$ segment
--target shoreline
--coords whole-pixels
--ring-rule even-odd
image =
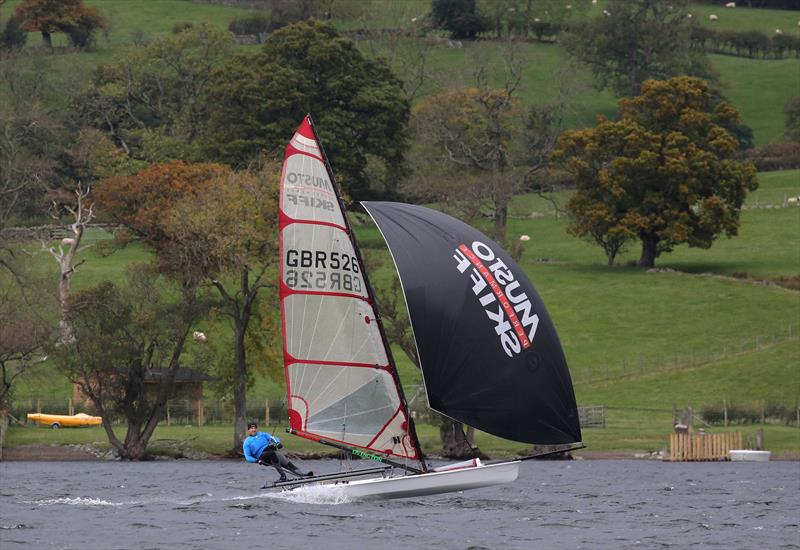
[[[58,462],[81,461],[104,461],[119,460],[109,455],[109,451],[100,450],[87,445],[38,445],[19,445],[2,449],[2,462],[28,462],[51,461]],[[573,460],[663,460],[660,455],[639,451],[596,451],[589,450],[573,454]],[[167,456],[159,456],[154,460],[241,460],[236,458],[205,453],[198,453],[192,456],[171,457]],[[773,454],[771,461],[800,461],[800,451],[787,451]],[[306,455],[300,453],[290,455],[299,459],[316,459],[337,458],[334,456]],[[438,459],[438,457],[432,456],[430,458]]]

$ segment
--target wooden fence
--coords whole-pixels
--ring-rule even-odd
[[[600,405],[598,406],[579,406],[578,409],[580,426],[583,428],[596,427],[605,428],[605,405]]]
[[[742,432],[727,432],[716,434],[696,434],[674,433],[670,434],[670,461],[716,461],[729,459],[728,451],[735,449],[742,449]]]

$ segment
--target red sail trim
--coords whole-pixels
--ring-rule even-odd
[[[386,429],[391,423],[398,415],[403,409],[401,404],[396,411],[378,432],[372,440],[368,443],[368,447],[372,448],[371,447],[381,434],[383,434]]]
[[[314,225],[319,225],[332,227],[340,230],[349,236],[349,232],[346,227],[331,222],[297,219],[293,218],[284,212],[282,208],[279,211],[279,230],[282,231],[287,226],[294,223]]]
[[[497,282],[492,273],[483,263],[471,249],[464,244],[460,244],[458,248],[471,262],[487,283],[495,295],[501,305],[517,335],[520,340],[522,347],[526,349],[531,346],[529,339],[510,302],[504,292],[502,288]]]
[[[324,159],[320,156],[315,155],[306,151],[299,150],[290,143],[289,143],[285,150],[285,158],[296,154],[308,156],[324,163]]]
[[[284,349],[284,361],[286,362],[285,366],[289,366],[291,364],[300,363],[312,365],[319,365],[337,367],[344,367],[367,368],[391,372],[391,365],[379,365],[367,363],[348,362],[340,361],[333,361],[306,359],[296,357]]]
[[[357,294],[322,291],[296,290],[289,287],[281,278],[280,285],[280,293],[281,299],[288,296],[300,294],[301,295],[314,295],[329,296],[359,299],[371,305],[372,301],[367,297],[361,296]]]
[[[291,408],[292,403],[291,399],[296,399],[300,401],[304,404],[305,408],[305,416],[301,420],[301,427],[307,425],[309,405],[307,399],[300,395],[293,394],[289,394],[289,398],[290,400],[288,404],[290,411],[293,411],[299,415],[296,409]],[[290,427],[291,425],[291,413],[290,415]]]

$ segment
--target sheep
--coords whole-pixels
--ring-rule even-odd
[[[783,34],[783,31],[779,28],[775,30],[775,34],[779,35]]]
[[[718,20],[718,16],[715,14],[710,14],[709,16],[709,20],[712,21],[716,21]]]
[[[734,8],[736,7],[736,3],[734,2],[729,2],[725,4],[726,9],[727,8]]]

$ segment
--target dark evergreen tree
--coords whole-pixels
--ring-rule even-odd
[[[432,0],[431,13],[434,25],[450,31],[453,39],[474,39],[479,32],[483,32],[487,26],[477,8],[475,0]]]
[[[208,104],[212,105],[205,145],[207,154],[217,160],[233,165],[247,165],[264,152],[281,152],[306,114],[311,113],[323,144],[337,174],[339,182],[350,196],[359,199],[390,196],[403,173],[409,105],[401,83],[383,61],[365,59],[352,41],[339,35],[333,26],[312,19],[287,26],[271,34],[259,52],[241,54],[216,73],[209,90]]]
[[[13,15],[6,23],[5,26],[0,34],[0,48],[8,50],[20,48],[25,45],[27,38],[27,32],[21,28],[21,22],[19,18]]]

